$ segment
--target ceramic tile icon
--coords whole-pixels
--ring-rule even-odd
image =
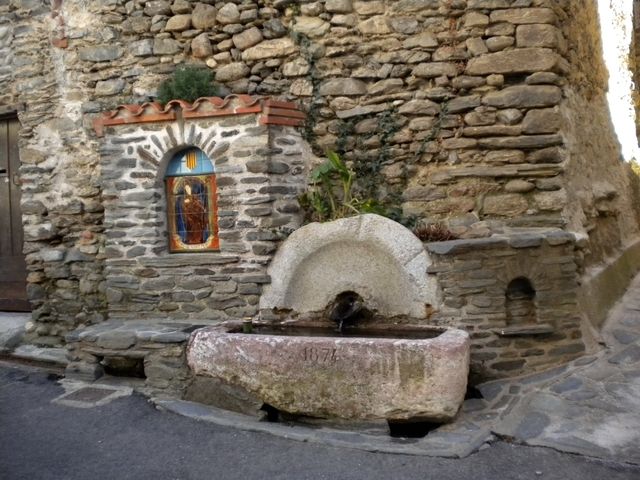
[[[169,236],[169,251],[174,252],[190,252],[213,251],[219,250],[219,243],[217,219],[216,177],[214,167],[210,159],[201,150],[193,148],[178,153],[169,163],[165,177]]]

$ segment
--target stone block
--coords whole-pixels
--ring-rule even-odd
[[[548,109],[536,109],[528,111],[524,118],[522,127],[523,133],[532,134],[555,133],[560,129],[562,120],[558,108],[550,108]]]
[[[144,13],[148,16],[153,17],[159,15],[170,15],[171,13],[170,2],[165,0],[154,0],[145,2]]]
[[[252,27],[249,29],[245,30],[240,33],[233,35],[232,39],[234,46],[240,50],[244,50],[253,46],[261,42],[263,38],[261,31],[256,27]]]
[[[113,61],[121,57],[124,52],[120,47],[108,45],[99,45],[97,46],[93,46],[80,48],[78,52],[79,58],[84,61],[97,62],[104,62]]]
[[[132,55],[137,56],[149,56],[153,54],[153,39],[144,39],[142,40],[134,41],[129,44],[129,50]]]
[[[496,92],[491,92],[484,96],[483,101],[485,105],[493,106],[499,108],[533,108],[554,106],[558,104],[563,96],[561,90],[558,86],[545,85],[533,86],[521,85],[519,86],[512,86]]]
[[[265,40],[254,46],[249,48],[242,53],[242,59],[246,61],[254,61],[283,57],[295,53],[298,49],[298,48],[291,38],[286,37],[270,40]]]
[[[432,78],[444,76],[455,77],[458,73],[458,68],[456,64],[448,62],[432,62],[428,63],[421,63],[412,69],[412,74],[418,77]]]
[[[321,37],[329,31],[331,25],[327,22],[318,17],[300,16],[295,18],[294,22],[292,24],[292,28],[294,32],[297,32],[312,38],[317,37]]]
[[[223,5],[218,12],[216,18],[217,22],[224,25],[235,24],[240,21],[240,12],[236,4],[231,2],[228,2]]]
[[[166,31],[177,32],[181,32],[190,29],[192,25],[192,16],[189,14],[173,15],[167,22],[165,28]]]
[[[352,420],[387,419],[419,419],[437,421],[450,421],[456,414],[465,396],[469,359],[469,341],[467,333],[459,330],[448,330],[435,338],[421,340],[393,339],[312,337],[234,334],[226,332],[225,328],[199,329],[191,338],[187,351],[188,364],[197,375],[207,376],[243,389],[267,403],[287,413]],[[394,362],[395,367],[388,368],[389,362]],[[239,357],[238,350],[246,353]]]
[[[466,72],[469,75],[507,74],[528,73],[543,71],[550,71],[558,68],[560,57],[556,52],[550,49],[542,48],[519,48],[517,49],[509,50],[481,55],[470,59],[467,65]]]
[[[336,96],[340,96],[363,95],[367,93],[367,85],[361,80],[349,78],[334,78],[323,82],[320,86],[320,95],[327,96],[331,95]]]
[[[224,83],[234,81],[243,78],[249,74],[250,70],[248,66],[242,62],[235,62],[219,67],[216,71],[215,77],[216,81]]]
[[[193,10],[192,21],[193,28],[206,31],[211,29],[215,26],[217,22],[216,18],[217,14],[217,10],[214,6],[203,3],[196,3],[196,4]]]
[[[518,194],[503,194],[488,196],[484,199],[483,208],[483,213],[487,215],[508,216],[510,217],[523,214],[528,208],[528,203],[525,198]]]
[[[181,47],[179,42],[171,38],[155,38],[154,40],[153,51],[154,55],[173,55],[181,51]]]
[[[516,43],[519,48],[535,47],[548,48],[557,48],[561,34],[558,28],[552,25],[544,24],[535,24],[531,25],[521,25],[516,28]]]
[[[493,23],[505,22],[517,25],[526,24],[555,24],[557,21],[557,17],[553,10],[549,8],[513,8],[515,9],[496,10],[490,13],[490,21]]]
[[[392,30],[390,22],[389,17],[383,15],[379,15],[370,18],[361,22],[357,26],[358,30],[364,35],[382,35],[392,33]]]
[[[117,350],[124,350],[134,345],[136,341],[136,337],[135,332],[123,330],[111,330],[99,334],[96,344],[101,348]]]
[[[103,81],[98,81],[96,85],[95,92],[95,96],[109,96],[118,94],[122,92],[126,84],[124,80],[119,78],[120,79],[114,79]]]
[[[332,13],[349,13],[353,11],[352,0],[327,0],[325,4],[325,11]]]

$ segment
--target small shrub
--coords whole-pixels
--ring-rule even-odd
[[[193,102],[200,97],[215,96],[218,92],[218,88],[213,82],[213,72],[206,67],[188,65],[178,67],[170,78],[162,82],[159,88],[157,100],[163,105],[174,99],[184,100],[188,102]]]
[[[337,153],[329,150],[326,161],[311,171],[311,183],[309,191],[300,196],[300,203],[307,213],[307,218],[311,221],[321,222],[343,218],[363,213],[375,213],[386,216],[384,208],[376,201],[370,198],[362,198],[356,194],[354,187],[355,173],[345,163]]]
[[[453,240],[457,239],[458,237],[447,229],[442,223],[420,223],[414,227],[413,232],[421,241],[429,242]]]

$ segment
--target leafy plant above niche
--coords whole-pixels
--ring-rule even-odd
[[[195,65],[186,65],[177,67],[172,76],[166,80],[162,82],[159,88],[157,100],[163,105],[174,99],[184,100],[190,103],[201,97],[217,96],[219,88],[213,81],[214,74],[209,68]]]
[[[300,197],[300,202],[307,213],[308,220],[321,222],[343,218],[363,213],[376,213],[385,216],[385,208],[374,199],[370,198],[364,198],[355,191],[354,184],[356,179],[354,171],[348,166],[338,154],[332,151],[327,151],[326,160],[311,172],[310,185],[309,190]]]

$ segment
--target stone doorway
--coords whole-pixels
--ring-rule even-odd
[[[23,237],[22,216],[20,208],[20,191],[18,133],[20,125],[15,115],[0,117],[0,311],[29,311],[30,307],[26,293],[26,266],[23,252]]]

